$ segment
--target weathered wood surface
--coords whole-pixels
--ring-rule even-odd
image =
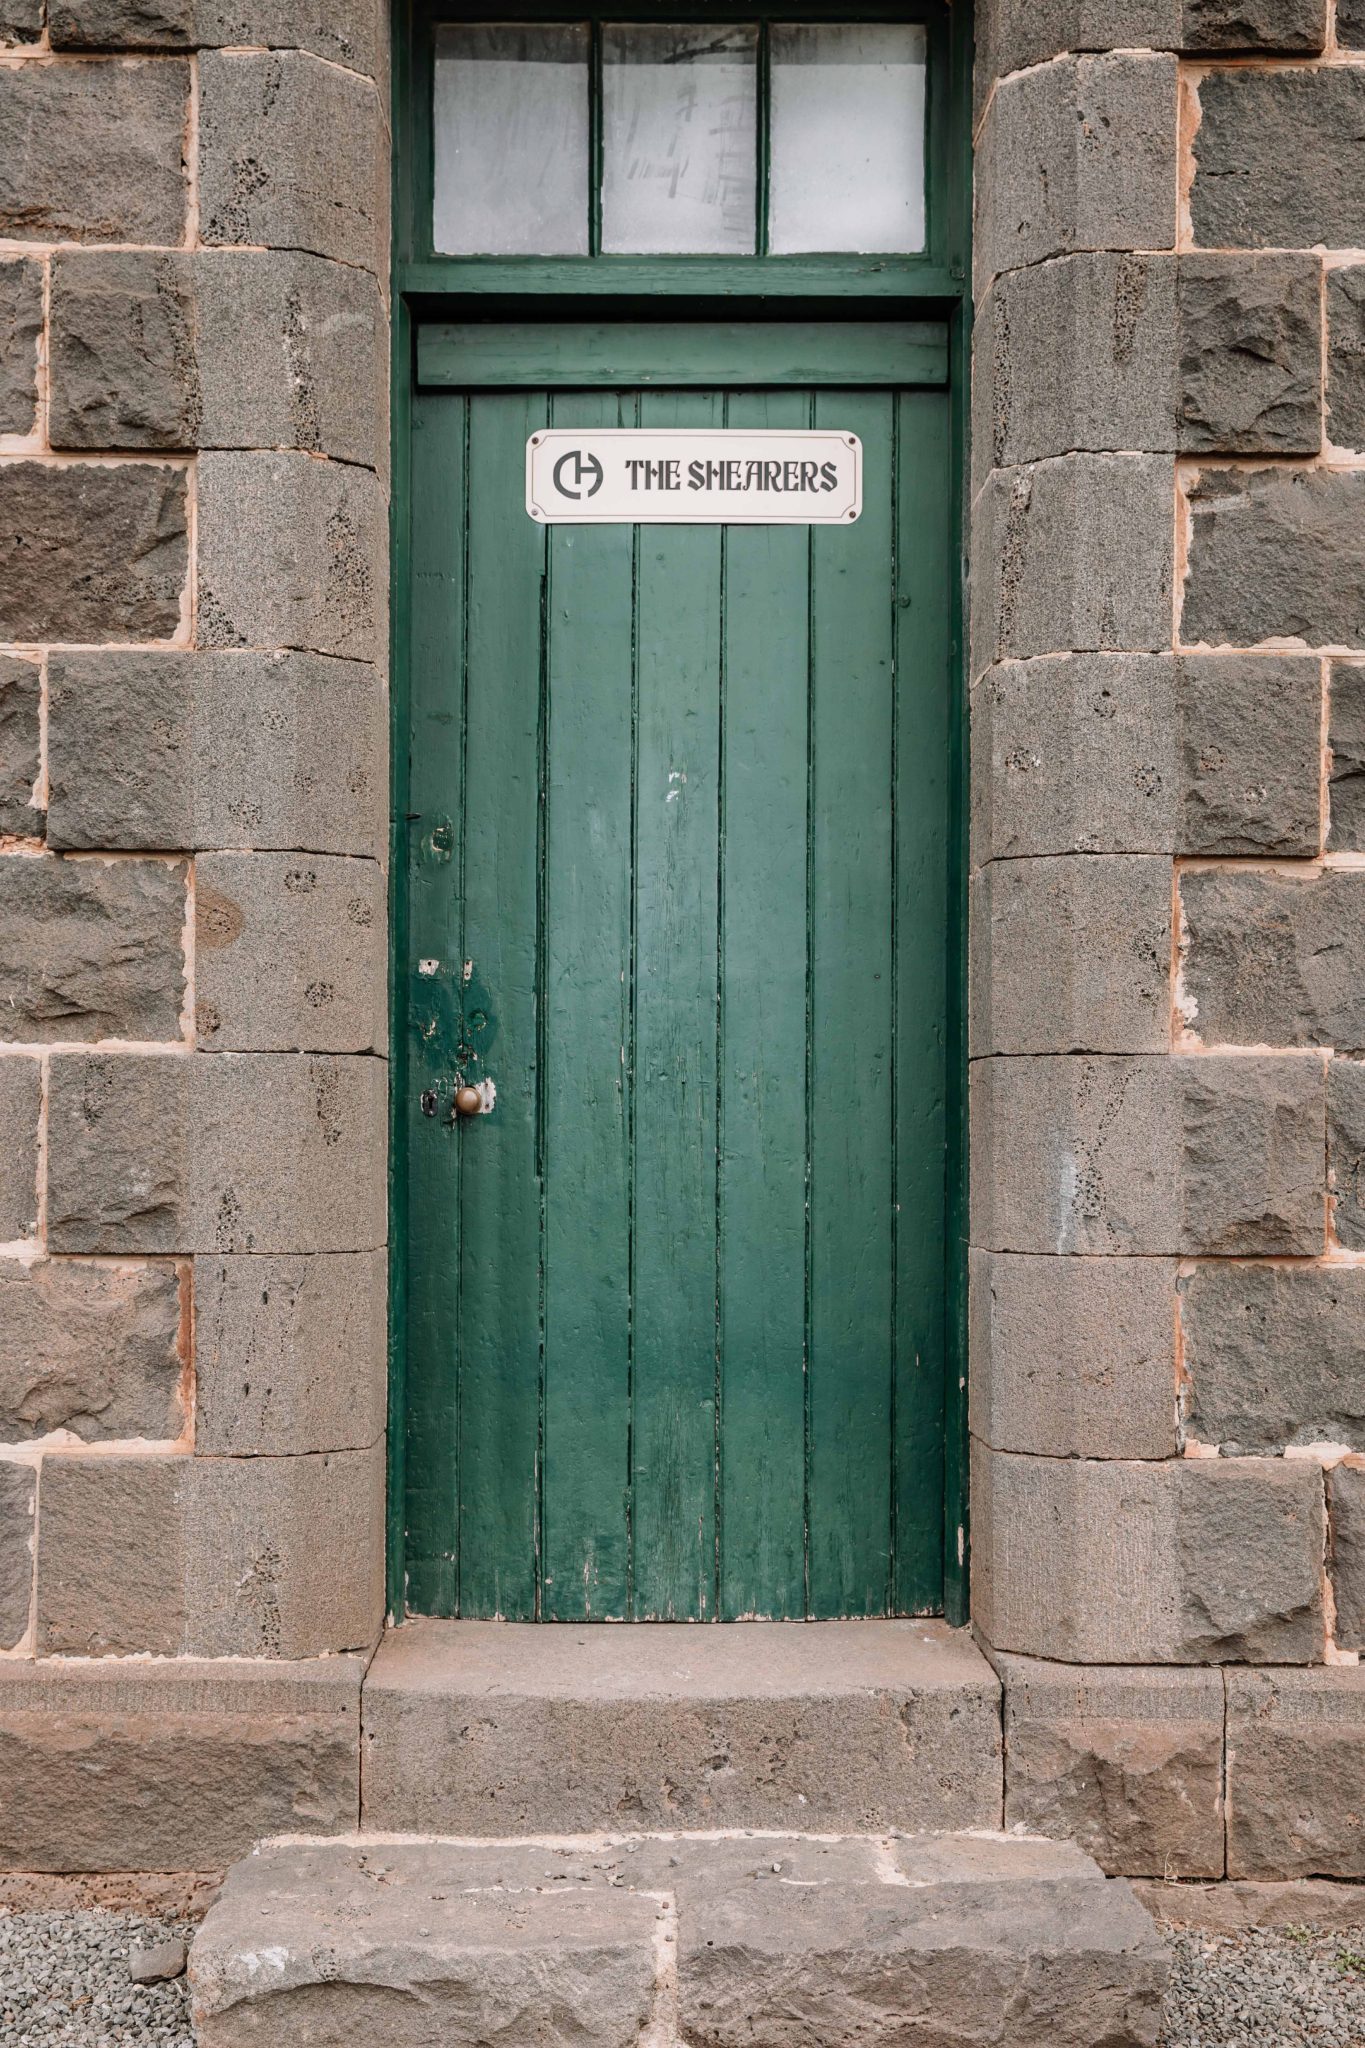
[[[932,1612],[942,1597],[949,604],[949,412],[938,391],[508,391],[420,399],[416,434],[412,929],[408,1598],[418,1611],[557,1619]],[[547,420],[557,426],[834,426],[863,438],[864,512],[848,529],[536,527],[522,509],[525,436]],[[451,1127],[448,1113],[452,1058],[498,1085],[495,1113]]]

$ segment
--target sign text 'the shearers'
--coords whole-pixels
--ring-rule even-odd
[[[546,429],[532,435],[527,443],[527,512],[544,523],[850,524],[861,511],[862,447],[856,435],[832,430],[773,432],[736,430]]]

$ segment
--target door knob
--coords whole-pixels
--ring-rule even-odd
[[[455,1096],[455,1107],[459,1115],[467,1117],[480,1114],[483,1109],[483,1096],[477,1087],[466,1084],[458,1089]]]

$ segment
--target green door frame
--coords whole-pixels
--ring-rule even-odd
[[[691,257],[469,258],[436,256],[431,248],[432,142],[430,113],[432,29],[442,19],[581,20],[595,11],[567,0],[520,0],[499,10],[480,0],[399,0],[393,11],[393,152],[391,614],[392,687],[390,1237],[387,1585],[391,1619],[403,1618],[407,1300],[407,989],[409,820],[411,413],[419,328],[425,323],[601,319],[610,316],[856,321],[876,316],[944,321],[948,331],[954,487],[950,518],[960,572],[951,591],[952,709],[949,768],[952,902],[949,945],[950,1148],[945,1184],[948,1318],[945,1383],[945,1615],[959,1626],[968,1616],[966,1243],[967,1233],[966,895],[967,837],[966,559],[963,545],[969,428],[972,34],[967,0],[864,0],[855,9],[815,0],[720,0],[631,0],[605,10],[610,19],[711,22],[848,18],[924,22],[929,30],[928,249],[916,257]]]

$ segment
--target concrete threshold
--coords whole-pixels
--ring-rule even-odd
[[[939,1622],[870,1620],[815,1623],[556,1625],[415,1621],[389,1632],[369,1669],[362,1698],[362,1826],[367,1829],[476,1836],[561,1835],[604,1829],[770,1828],[858,1833],[895,1828],[937,1831],[1000,1825],[1003,1797],[999,1679],[968,1635]]]
[[[1070,1845],[989,1834],[928,1837],[678,1834],[501,1843],[357,1836],[323,1843],[299,1838],[265,1843],[235,1867],[194,1943],[189,1969],[201,2048],[337,2048],[360,2041],[409,2048],[480,2048],[495,2042],[549,2048],[959,2048],[1148,2048],[1156,2040],[1168,1961],[1152,1923],[1124,1880],[1106,1880],[1092,1861]]]

